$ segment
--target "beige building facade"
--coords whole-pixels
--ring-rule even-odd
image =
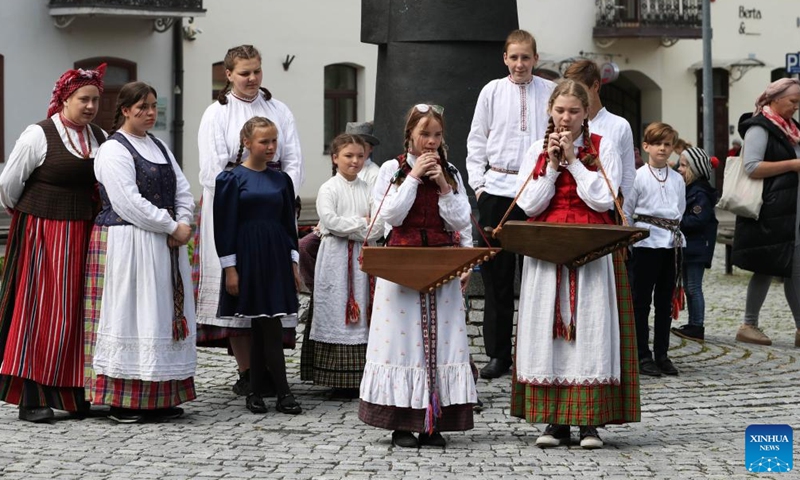
[[[263,56],[264,86],[293,110],[302,147],[307,177],[299,195],[310,201],[330,173],[326,143],[349,122],[373,119],[377,65],[377,46],[361,43],[361,2],[357,0],[151,0],[143,3],[161,6],[179,1],[184,10],[172,14],[182,32],[183,85],[177,89],[174,73],[176,56],[174,32],[158,33],[153,26],[159,12],[126,17],[120,11],[102,14],[84,12],[67,25],[56,26],[58,4],[127,4],[124,0],[82,2],[78,0],[0,0],[0,92],[0,129],[4,158],[9,154],[17,135],[29,124],[42,119],[54,80],[62,71],[88,59],[121,59],[117,73],[123,78],[146,80],[156,87],[162,98],[164,118],[154,133],[173,144],[176,137],[182,141],[183,167],[199,199],[197,133],[202,113],[213,100],[213,93],[224,85],[224,71],[220,64],[228,47],[248,43],[258,47]],[[687,141],[702,146],[700,79],[702,52],[699,0],[518,0],[519,25],[536,36],[540,57],[538,74],[558,76],[572,60],[583,57],[618,66],[619,77],[602,88],[602,97],[608,109],[629,119],[637,143],[646,124],[658,120],[672,124]],[[755,99],[769,82],[786,74],[786,55],[800,53],[800,2],[793,0],[718,0],[711,2],[713,49],[716,154],[721,157],[736,134],[739,115],[752,109]],[[182,97],[182,133],[174,120],[178,90]],[[135,64],[135,72],[125,77],[124,65]],[[502,51],[497,53],[497,63],[502,68]]]

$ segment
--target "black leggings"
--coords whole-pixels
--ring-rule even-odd
[[[250,358],[251,364],[250,380],[253,393],[263,396],[266,392],[266,382],[267,374],[270,374],[274,382],[278,398],[290,393],[286,373],[286,367],[282,341],[282,326],[280,318],[257,317],[252,319],[251,348]]]

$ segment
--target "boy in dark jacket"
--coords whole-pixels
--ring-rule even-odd
[[[705,303],[702,288],[702,282],[705,268],[710,268],[715,248],[718,222],[715,215],[716,191],[709,183],[712,169],[717,167],[718,161],[716,157],[709,157],[705,151],[699,148],[694,147],[683,150],[679,162],[679,170],[686,182],[686,208],[681,221],[680,228],[686,240],[686,246],[683,251],[683,282],[685,289],[689,319],[687,324],[677,328],[671,328],[672,332],[680,337],[701,342],[704,342],[704,325]]]

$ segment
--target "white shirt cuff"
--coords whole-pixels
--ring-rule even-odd
[[[299,261],[300,255],[299,257],[299,252],[293,249],[292,251],[291,249],[291,258],[293,263],[298,263],[299,265]]]
[[[225,256],[220,258],[220,262],[221,266],[223,269],[229,267],[235,266],[236,264],[236,254],[232,254],[232,255]]]

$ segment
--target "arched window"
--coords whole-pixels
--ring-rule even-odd
[[[603,85],[599,93],[601,101],[608,111],[624,118],[628,121],[631,127],[635,146],[641,145],[642,133],[642,93],[640,87],[628,77],[624,75],[620,75],[614,82]]]
[[[324,152],[328,153],[329,145],[335,136],[345,131],[346,123],[357,121],[357,68],[344,64],[333,64],[325,67],[324,74]]]
[[[137,76],[137,63],[126,60],[112,57],[96,57],[77,61],[73,68],[94,69],[99,65],[103,63],[107,64],[105,75],[103,79],[104,86],[104,90],[100,100],[100,105],[99,110],[94,122],[106,131],[112,130],[117,97],[122,86],[127,83],[136,80]]]
[[[224,62],[219,62],[212,64],[212,101],[216,101],[221,91],[225,86],[227,81],[227,77],[225,71]]]

